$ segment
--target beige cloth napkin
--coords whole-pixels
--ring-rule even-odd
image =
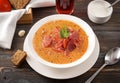
[[[27,5],[25,9],[15,10],[10,11],[12,12],[7,12],[1,13],[0,11],[0,47],[7,49],[11,49],[11,46],[12,42],[16,27],[17,22],[29,8],[45,7],[54,6],[55,6],[55,0],[31,0],[29,4]]]

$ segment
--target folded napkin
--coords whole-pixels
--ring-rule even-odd
[[[54,6],[55,6],[55,0],[31,0],[29,4],[27,5],[25,9],[13,10],[10,12],[5,12],[1,13],[0,11],[0,47],[7,49],[11,49],[11,46],[12,42],[16,27],[17,22],[29,8],[45,7]]]

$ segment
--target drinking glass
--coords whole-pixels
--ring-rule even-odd
[[[60,14],[72,14],[74,10],[74,0],[56,0],[56,11]]]

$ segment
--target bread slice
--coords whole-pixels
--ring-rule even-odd
[[[22,9],[31,1],[29,0],[9,0],[12,6],[16,9]]]
[[[14,65],[16,66],[20,66],[20,65],[25,59],[27,55],[25,51],[17,50],[14,55],[13,55],[11,60]]]

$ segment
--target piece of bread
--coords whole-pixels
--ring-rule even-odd
[[[29,0],[9,0],[12,6],[16,9],[22,9],[31,1]]]
[[[11,60],[14,65],[16,66],[20,66],[20,65],[25,59],[27,55],[25,51],[17,50],[14,55],[13,55]]]

